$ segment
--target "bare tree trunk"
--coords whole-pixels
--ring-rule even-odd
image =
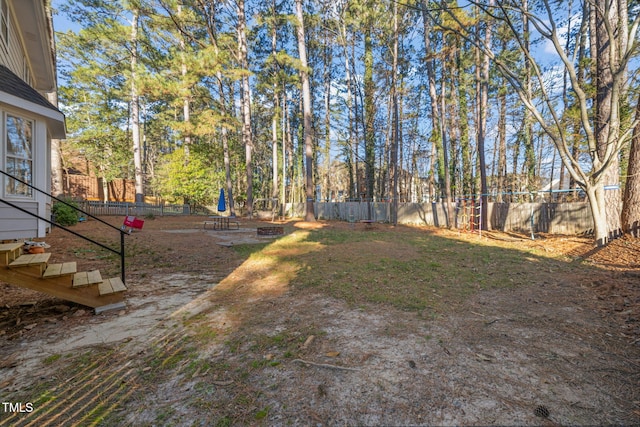
[[[525,153],[524,165],[525,169],[525,183],[529,192],[533,192],[536,186],[535,177],[535,154],[533,138],[533,118],[531,112],[526,108],[524,112],[523,135],[523,142]],[[522,14],[523,26],[523,36],[524,48],[526,52],[530,52],[530,37],[531,33],[528,15],[528,0],[523,0],[522,4],[522,8],[525,13]],[[532,85],[531,68],[530,62],[524,59],[525,79],[525,85],[528,99],[532,99],[533,95]]]
[[[286,193],[287,171],[287,136],[288,132],[287,121],[287,101],[286,92],[284,89],[282,92],[282,122],[281,126],[282,134],[282,169],[281,192],[281,200],[283,205],[287,202],[286,201]],[[284,205],[283,208],[283,215],[285,214],[285,210]]]
[[[640,237],[640,144],[640,96],[636,108],[636,124],[632,138],[628,164],[627,177],[624,194],[621,218],[622,229],[626,233],[631,233],[637,237]]]
[[[485,230],[488,228],[488,191],[486,171],[485,148],[485,144],[487,120],[489,83],[490,57],[485,53],[483,53],[480,80],[480,98],[479,113],[478,136],[478,151],[480,172],[481,192],[481,228]],[[489,20],[486,25],[484,37],[484,42],[486,46],[490,46],[493,26],[493,21]],[[493,7],[494,1],[490,0],[489,7]]]
[[[245,71],[242,76],[241,81],[241,105],[242,127],[242,138],[245,149],[246,177],[247,181],[247,196],[246,200],[247,208],[247,215],[252,218],[253,210],[253,165],[252,160],[253,140],[251,124],[251,103],[248,73],[246,29],[245,4],[244,0],[238,0],[237,4],[238,26],[237,30],[238,34],[238,48],[240,67]]]
[[[308,72],[303,12],[302,7],[302,0],[295,0],[295,14],[297,18],[297,30],[298,48],[301,64],[300,75],[302,86],[304,134],[306,173],[306,180],[305,184],[306,190],[306,204],[305,221],[315,221],[313,190],[313,153],[312,122],[311,96]]]
[[[432,144],[429,180],[429,196],[431,201],[435,201],[437,198],[435,182],[435,177],[437,172],[438,154],[438,146],[440,146],[443,140],[443,131],[442,124],[443,122],[438,102],[438,98],[435,71],[434,69],[435,57],[431,47],[431,39],[430,35],[431,31],[430,18],[427,12],[429,6],[426,0],[422,0],[421,6],[424,30],[424,39],[426,59],[426,64],[428,83],[428,88],[431,107],[432,137]]]
[[[444,115],[445,109],[445,80],[442,78],[441,103],[442,114],[440,117],[441,122],[440,124],[441,128],[444,169],[444,176],[445,186],[444,190],[445,196],[445,204],[447,215],[446,219],[448,228],[452,228],[454,225],[454,215],[452,203],[451,188],[451,183],[449,166],[448,149],[447,145],[446,128]]]
[[[330,43],[325,39],[324,48],[324,88],[325,126],[325,144],[323,152],[324,160],[324,180],[323,184],[326,200],[331,201],[331,130],[330,132],[331,124],[331,69],[332,55],[330,45]],[[323,31],[326,39],[327,31]]]
[[[354,116],[352,108],[353,100],[351,70],[349,64],[348,45],[346,35],[346,26],[342,20],[341,22],[341,32],[344,44],[345,66],[345,77],[347,89],[347,95],[348,125],[348,136],[347,147],[348,153],[347,158],[349,169],[349,188],[348,197],[351,198],[356,197],[357,193],[356,184],[357,186],[356,175],[357,159],[354,159],[355,149],[354,145],[358,143],[354,139]]]
[[[578,37],[576,42],[578,46],[576,63],[577,67],[576,71],[577,83],[581,88],[584,83],[587,70],[586,60],[588,51],[587,46],[588,30],[590,21],[589,6],[589,2],[583,2],[581,24]],[[579,150],[580,138],[575,136],[580,134],[580,123],[576,121],[573,125],[574,130],[570,140],[571,142],[571,154],[572,158],[577,158],[579,154]],[[577,190],[579,187],[578,183],[573,174],[569,173],[569,188],[573,190],[572,197],[577,199]]]
[[[138,33],[139,11],[135,6],[132,11],[131,42],[131,57],[130,61],[131,69],[131,79],[130,86],[131,102],[130,117],[132,129],[133,150],[135,174],[135,199],[136,203],[144,202],[144,183],[142,167],[142,156],[140,140],[139,105],[139,97],[137,83],[138,40]]]
[[[360,94],[357,79],[353,78],[350,80],[356,90],[356,94],[354,96],[354,123],[353,121],[355,135],[353,141],[353,148],[355,163],[356,185],[356,190],[355,197],[360,198],[362,197],[362,182],[360,170],[361,168],[360,163],[361,165],[359,146],[360,148],[360,123],[362,119],[362,108],[358,101],[360,97],[358,95]],[[351,45],[351,54],[352,64],[355,64],[355,41],[353,41]]]
[[[568,110],[571,106],[568,95],[568,72],[565,67],[563,70],[563,88],[562,92],[563,104],[563,109]],[[569,0],[567,6],[567,34],[570,34],[573,23],[572,18],[574,13],[573,8],[573,0]],[[559,184],[558,188],[562,191],[564,184],[564,177],[565,169],[564,164],[561,160],[560,164],[559,179]],[[571,47],[572,37],[566,37],[565,51],[569,52]],[[577,37],[575,41],[577,43],[586,36],[583,34]],[[560,193],[560,200],[564,200],[564,194]],[[576,46],[583,46],[584,41],[580,44]],[[580,52],[582,49],[576,49],[576,52]]]
[[[51,139],[51,194],[56,197],[61,197],[64,193],[63,166],[62,157],[61,140],[57,139]],[[54,106],[58,105],[57,91],[47,93],[47,98]]]
[[[272,185],[271,198],[278,198],[279,185],[278,180],[278,138],[277,125],[278,119],[277,115],[278,105],[278,95],[274,91],[274,98],[273,96],[274,106],[276,111],[272,117]],[[275,84],[274,87],[275,90]]]
[[[385,136],[383,149],[379,153],[378,180],[377,186],[378,196],[382,199],[390,197],[391,187],[391,177],[389,173],[390,152],[391,151],[393,127],[393,103],[392,94],[390,93],[387,99],[387,104],[386,108],[387,114],[387,124],[384,131]]]
[[[103,173],[100,179],[102,189],[103,197],[102,201],[106,203],[107,202],[109,201],[109,195],[108,182],[105,175]],[[101,170],[101,172],[105,172],[103,171]]]
[[[619,189],[619,161],[618,156],[607,156],[610,141],[617,141],[619,137],[619,117],[616,113],[618,108],[618,100],[614,99],[614,80],[612,64],[619,64],[619,41],[613,38],[607,27],[615,29],[618,25],[619,11],[617,7],[617,1],[601,0],[596,0],[591,9],[592,18],[591,20],[592,58],[595,62],[596,79],[595,84],[596,91],[595,104],[595,135],[597,147],[597,163],[609,158],[609,165],[604,172],[602,179],[604,193],[602,197],[605,207],[607,240],[617,237],[621,228],[621,197]]]
[[[505,191],[506,167],[507,162],[506,149],[507,151],[506,138],[507,127],[506,122],[507,104],[506,87],[502,86],[499,92],[498,98],[499,102],[498,136],[497,165],[497,193],[496,202],[501,203],[503,202],[503,194]]]
[[[51,195],[58,197],[64,195],[64,183],[62,161],[61,139],[52,139],[51,142]]]
[[[461,137],[463,126],[461,121],[460,104],[460,99],[457,95],[457,90],[460,84],[459,79],[461,72],[455,64],[456,60],[449,62],[450,77],[448,82],[450,93],[448,105],[447,106],[446,99],[442,106],[444,124],[443,129],[449,143],[448,158],[450,181],[450,189],[452,193],[451,201],[455,201],[456,197],[463,194],[462,189],[462,174],[463,170]],[[444,83],[442,93],[446,93]],[[443,83],[447,80],[443,77],[442,81]],[[448,107],[448,115],[446,109]]]
[[[187,87],[186,78],[188,70],[186,62],[186,43],[183,34],[179,34],[179,43],[181,59],[181,74],[183,81],[183,89],[185,94],[190,93],[190,88]],[[190,100],[188,95],[185,95],[183,99],[183,122],[187,124],[190,122]],[[184,144],[185,162],[189,162],[191,139],[190,132],[187,131],[184,136]],[[182,4],[178,3],[177,8],[178,17],[182,18]]]
[[[391,223],[397,226],[398,218],[398,156],[399,134],[399,124],[397,82],[398,54],[398,4],[394,2],[393,19],[393,53],[391,93],[393,118],[392,123],[392,137],[390,165],[391,191]]]
[[[274,109],[272,117],[272,194],[272,198],[277,198],[279,189],[278,180],[278,134],[277,130],[278,123],[279,103],[278,84],[275,78],[277,74],[277,70],[274,70],[273,93],[273,97]],[[272,34],[272,54],[275,58],[277,51],[277,29],[276,0],[272,2],[273,21],[271,30]]]
[[[292,203],[296,202],[295,195],[295,191],[296,183],[295,174],[294,151],[292,132],[291,121],[291,115],[289,109],[285,108],[286,135],[286,144],[288,151],[288,157],[287,155],[288,163],[290,188],[289,191],[289,202]],[[287,105],[286,91],[283,91],[285,97],[284,104]]]
[[[366,196],[372,202],[375,195],[375,111],[376,111],[374,98],[375,94],[375,85],[373,79],[374,56],[373,53],[373,40],[371,23],[372,19],[368,16],[364,23],[364,74],[363,78],[364,90],[364,105],[365,127],[364,131],[365,147],[365,164]],[[368,10],[372,10],[372,5],[370,0],[367,1]]]
[[[409,178],[406,173],[403,173],[405,165],[405,149],[403,133],[403,120],[400,118],[404,117],[404,98],[402,97],[404,85],[403,76],[402,78],[403,71],[398,70],[399,79],[396,83],[396,119],[397,127],[395,136],[397,143],[398,158],[396,167],[398,180],[397,191],[397,198],[399,203],[407,200],[408,193],[407,189],[409,185],[408,180]],[[412,143],[416,143],[415,138]],[[398,56],[398,63],[400,62]]]
[[[232,179],[231,179],[230,156],[228,131],[226,127],[222,126],[220,130],[223,148],[223,158],[225,170],[225,181],[227,193],[227,202],[229,209],[230,216],[236,216]],[[228,111],[226,102],[222,73],[218,70],[216,74],[219,83],[220,97],[220,102],[222,113],[226,116],[228,115]],[[217,52],[217,45],[216,50]]]

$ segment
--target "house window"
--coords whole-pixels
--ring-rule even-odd
[[[0,0],[0,38],[5,46],[9,45],[8,44],[8,34],[9,30],[8,25],[8,5],[7,0]]]
[[[33,155],[32,148],[33,122],[24,118],[7,114],[6,119],[6,172],[11,175],[29,184],[32,184],[33,176]],[[14,179],[8,179],[5,190],[7,195],[26,196],[32,196],[32,189],[28,186]]]

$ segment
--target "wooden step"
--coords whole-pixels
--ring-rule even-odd
[[[121,278],[117,277],[116,278],[112,278],[104,280],[103,282],[98,285],[99,289],[100,296],[112,294],[114,293],[126,291],[127,289],[123,282],[122,282]]]
[[[8,265],[9,269],[19,271],[24,274],[36,277],[41,278],[47,266],[47,263],[52,253],[42,253],[40,254],[34,254],[22,255],[13,261]]]
[[[13,261],[21,255],[24,244],[23,242],[16,242],[10,243],[0,244],[0,265],[7,265]]]
[[[76,262],[65,262],[67,263],[55,264],[48,264],[47,268],[42,277],[45,278],[49,278],[58,277],[66,275],[75,274],[77,271],[77,266]]]
[[[13,268],[18,267],[24,267],[43,264],[47,263],[52,253],[42,253],[40,254],[34,254],[22,255],[20,256],[9,264],[9,267]]]
[[[99,271],[100,270],[96,270],[88,272],[79,272],[74,275],[73,284],[73,288],[78,288],[101,283],[103,280]]]
[[[115,305],[124,301],[124,292],[115,292],[110,294],[100,295],[98,284],[91,286],[85,286],[73,289],[71,275],[67,276],[55,277],[46,279],[32,274],[25,268],[0,268],[0,280],[13,285],[31,289],[49,294],[56,297],[94,308],[103,307],[116,307]],[[120,289],[117,284],[115,289]],[[110,284],[112,291],[114,286]]]

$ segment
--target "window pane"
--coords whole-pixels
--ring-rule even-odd
[[[28,183],[32,183],[32,165],[31,161],[12,158],[7,158],[7,173],[19,179]],[[24,184],[13,179],[8,179],[6,190],[7,194],[18,195],[31,196],[32,192],[31,188]]]
[[[8,115],[7,118],[7,155],[18,157],[25,159],[31,159],[32,156],[31,151],[32,129],[32,125],[30,121],[20,118]]]
[[[32,122],[26,119],[14,116],[6,115],[6,172],[29,184],[33,183],[32,178],[33,167],[32,162]],[[32,196],[32,191],[30,187],[14,179],[7,179],[5,189],[7,195]]]

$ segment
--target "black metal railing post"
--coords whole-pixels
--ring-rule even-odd
[[[121,268],[121,279],[124,285],[125,283],[126,285],[125,278],[125,237],[124,239],[125,233],[121,228],[120,233],[120,244],[121,250],[120,248]]]

